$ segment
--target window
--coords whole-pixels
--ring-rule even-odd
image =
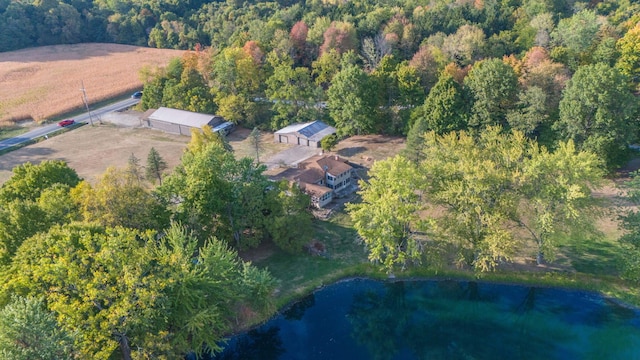
[[[327,174],[327,179],[330,181],[332,181],[336,179],[336,178],[331,175]]]

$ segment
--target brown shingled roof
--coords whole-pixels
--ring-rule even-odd
[[[317,197],[318,198],[322,197],[323,195],[332,191],[332,190],[326,187],[319,185],[307,183],[301,183],[300,186],[308,195]]]
[[[333,175],[338,175],[343,173],[353,168],[346,163],[347,160],[336,155],[329,156],[325,155],[323,156],[317,155],[310,158],[299,164],[299,167],[302,167],[306,169],[311,169],[315,168],[324,171],[326,166],[326,171]]]

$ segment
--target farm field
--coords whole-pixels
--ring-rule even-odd
[[[148,48],[126,45],[95,43],[91,44],[57,45],[33,48],[16,51],[0,53],[0,116],[0,127],[11,125],[15,122],[32,120],[41,122],[61,114],[78,110],[83,108],[81,87],[83,82],[90,104],[126,94],[142,87],[142,82],[139,76],[140,70],[146,66],[152,67],[165,66],[173,58],[181,56],[185,51],[177,50]]]

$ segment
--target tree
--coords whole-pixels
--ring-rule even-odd
[[[628,147],[637,139],[638,131],[638,106],[628,86],[628,78],[615,69],[605,64],[600,63],[580,67],[569,82],[563,93],[563,97],[560,103],[560,116],[558,121],[555,125],[565,139],[572,139],[579,149],[590,151],[600,156],[605,162],[608,169],[612,169],[623,164],[628,152]]]
[[[521,133],[503,134],[501,128],[490,127],[480,133],[477,138],[463,131],[438,136],[434,131],[425,136],[424,161],[418,166],[419,178],[425,179],[420,188],[423,192],[425,201],[435,207],[445,209],[435,216],[437,227],[434,232],[437,239],[446,239],[456,250],[459,264],[472,266],[478,270],[485,271],[493,269],[502,261],[510,261],[518,244],[508,226],[520,196],[513,190],[516,175],[526,154],[528,141]]]
[[[571,234],[575,238],[583,238],[597,233],[594,221],[597,217],[596,204],[590,192],[601,183],[604,175],[602,162],[595,154],[585,151],[578,151],[570,139],[566,142],[560,142],[553,153],[532,143],[528,157],[523,163],[523,168],[519,181],[523,200],[518,207],[517,223],[529,232],[537,247],[536,260],[539,266],[545,259],[554,260],[555,248],[558,240]]]
[[[579,62],[579,58],[585,54],[592,44],[600,27],[600,23],[597,18],[596,11],[587,9],[578,12],[569,18],[565,18],[560,20],[557,27],[551,34],[552,39],[559,45],[565,46],[568,51],[568,65],[575,69]]]
[[[399,155],[393,158],[376,162],[369,172],[370,181],[361,180],[359,193],[362,198],[362,202],[347,204],[346,208],[354,223],[354,227],[363,241],[369,253],[369,260],[380,265],[389,272],[399,268],[403,269],[412,264],[420,264],[426,257],[428,242],[424,235],[425,223],[419,218],[419,211],[423,208],[420,200],[418,174],[414,165]]]
[[[17,296],[13,296],[10,303],[0,310],[0,356],[4,359],[27,360],[45,360],[70,359],[74,358],[75,353],[72,334],[61,327],[55,318],[55,314],[48,311],[42,298],[28,298]]]
[[[169,214],[164,204],[141,184],[138,179],[132,176],[125,170],[119,170],[110,166],[99,179],[98,183],[93,186],[84,181],[71,191],[72,197],[79,207],[85,221],[96,222],[106,226],[120,226],[142,230],[151,229],[159,231],[169,224]]]
[[[48,188],[57,183],[67,185],[72,188],[79,183],[80,179],[75,171],[69,167],[64,161],[56,160],[46,160],[37,165],[34,165],[28,162],[22,165],[14,167],[12,177],[3,184],[0,188],[0,203],[9,202],[13,200],[30,200],[35,201],[40,195],[43,190]]]
[[[507,126],[506,115],[507,111],[513,107],[517,93],[518,80],[513,68],[502,61],[498,59],[481,60],[475,64],[464,81],[464,85],[468,88],[471,95],[473,103],[471,111],[470,125],[481,128],[492,125]]]
[[[311,238],[313,233],[312,224],[312,216],[308,210],[310,202],[309,196],[304,193],[296,184],[285,181],[281,181],[276,184],[275,189],[270,190],[267,201],[269,212],[270,212],[265,221],[267,232],[274,243],[281,249],[290,253],[300,253]]]
[[[337,22],[333,21],[323,34],[324,41],[320,48],[320,53],[321,55],[333,49],[335,49],[340,55],[350,50],[356,50],[358,43],[355,27],[349,22]]]
[[[13,176],[0,187],[0,264],[7,264],[17,249],[24,240],[41,231],[45,231],[55,224],[63,224],[76,219],[78,215],[78,210],[71,200],[69,193],[70,187],[75,186],[80,180],[76,172],[61,161],[45,161],[38,165],[27,163],[13,168]]]
[[[457,29],[456,33],[450,35],[446,38],[442,48],[444,52],[448,55],[451,60],[462,66],[468,65],[472,63],[484,52],[485,40],[485,35],[483,30],[474,25],[464,25]]]
[[[252,145],[255,151],[256,155],[256,163],[260,163],[259,155],[261,150],[262,150],[261,139],[261,135],[262,135],[260,131],[256,126],[249,135],[251,144]]]
[[[546,123],[549,117],[548,110],[546,106],[546,95],[542,89],[533,85],[519,94],[519,101],[516,103],[515,108],[507,112],[506,119],[511,129],[520,131],[531,137],[539,133],[539,129],[542,124]]]
[[[160,185],[162,185],[162,176],[163,172],[168,168],[167,164],[157,151],[152,147],[148,153],[145,171],[145,175],[147,180],[153,182],[157,179]]]
[[[631,80],[637,83],[640,82],[640,21],[635,26],[628,31],[622,38],[617,41],[617,46],[620,52],[620,58],[618,59],[617,66],[623,74],[627,75]]]
[[[172,210],[176,219],[181,221],[191,229],[202,240],[214,235],[240,249],[258,245],[261,239],[260,232],[264,227],[264,205],[265,191],[269,186],[268,179],[262,174],[266,167],[257,164],[250,158],[236,160],[231,152],[225,149],[221,142],[207,141],[198,144],[198,138],[193,138],[179,165],[158,190],[167,203],[172,204]]]
[[[375,70],[382,59],[384,57],[391,54],[391,48],[388,44],[383,35],[384,34],[379,34],[372,38],[367,38],[363,39],[362,44],[362,55],[364,59],[365,63],[365,69],[369,72]]]
[[[316,87],[311,78],[309,69],[304,67],[299,67],[293,68],[291,58],[279,59],[276,56],[270,56],[270,61],[274,69],[272,74],[267,80],[267,88],[265,92],[269,100],[273,103],[272,108],[275,113],[270,127],[275,130],[289,125],[295,122],[304,122],[316,120],[319,116],[319,112],[316,107],[317,97],[318,92]]]
[[[598,215],[590,190],[602,179],[602,163],[594,154],[584,151],[577,151],[572,142],[560,143],[555,151],[549,151],[526,138],[522,132],[503,133],[500,127],[490,127],[475,136],[464,131],[439,135],[432,131],[424,135],[424,160],[419,164],[400,157],[377,162],[372,169],[370,183],[361,183],[362,203],[349,205],[348,210],[354,221],[354,226],[367,245],[371,259],[382,264],[386,270],[418,263],[427,259],[436,264],[454,256],[458,265],[472,266],[479,271],[488,271],[511,259],[520,246],[532,242],[536,244],[538,261],[553,260],[555,246],[560,238],[571,235],[578,239],[597,234],[592,224]],[[523,230],[531,236],[522,237]]]
[[[323,89],[326,90],[330,85],[334,76],[340,69],[341,55],[334,49],[333,49],[321,55],[317,60],[312,63],[312,74],[315,78],[315,83]]]
[[[427,93],[438,80],[438,74],[441,69],[441,67],[436,54],[433,52],[441,54],[440,50],[431,46],[423,45],[419,49],[413,56],[409,63],[410,66],[416,69],[421,80],[421,83]],[[443,54],[442,58],[444,58]]]
[[[221,338],[229,332],[236,313],[240,307],[255,304],[268,309],[275,280],[265,271],[256,269],[238,260],[237,254],[220,241],[211,239],[198,249],[197,240],[176,224],[165,231],[162,238],[155,233],[119,228],[111,229],[88,225],[76,224],[53,228],[49,232],[30,239],[22,246],[16,258],[9,282],[3,285],[3,291],[30,294],[43,294],[50,309],[57,313],[64,329],[78,334],[77,343],[82,358],[101,359],[113,358],[118,351],[123,359],[164,358],[181,358],[193,351],[198,355],[205,351],[219,352]]]
[[[257,109],[253,99],[259,96],[265,79],[265,75],[260,62],[254,57],[255,53],[250,53],[239,47],[228,47],[213,57],[211,72],[211,90],[218,105],[219,114],[229,121],[252,124],[255,120]]]
[[[563,64],[552,61],[544,48],[537,47],[533,47],[524,55],[521,82],[525,88],[537,87],[541,89],[546,96],[545,105],[545,113],[549,115],[555,122],[557,115],[559,103],[562,97],[562,91],[565,87],[567,82],[570,78],[569,70]]]
[[[376,122],[375,107],[375,98],[370,87],[370,81],[366,73],[356,65],[346,65],[341,71],[336,74],[327,92],[328,100],[329,113],[335,122],[337,130],[339,136],[362,134],[366,134],[373,131]]]
[[[334,134],[330,134],[321,139],[320,144],[323,151],[330,151],[337,145],[339,141],[337,136]]]
[[[455,81],[451,75],[443,73],[437,83],[431,90],[424,103],[421,107],[415,109],[412,114],[413,120],[413,125],[410,129],[407,138],[406,156],[413,161],[418,161],[423,158],[421,154],[424,141],[423,137],[426,132],[430,130],[440,134],[466,129],[469,116],[469,111],[462,87]]]
[[[141,172],[142,168],[140,164],[140,159],[136,157],[134,153],[131,153],[130,158],[129,156],[127,166],[125,170],[126,171],[128,176],[135,180],[139,182],[143,179],[143,176]]]

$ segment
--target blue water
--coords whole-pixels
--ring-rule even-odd
[[[331,360],[386,359],[621,359],[627,360],[640,359],[640,311],[623,306],[593,293],[550,288],[542,288],[459,281],[411,281],[383,282],[371,280],[351,280],[328,286],[303,299],[260,327],[230,339],[224,352],[214,358],[219,360],[240,359],[327,359]]]

